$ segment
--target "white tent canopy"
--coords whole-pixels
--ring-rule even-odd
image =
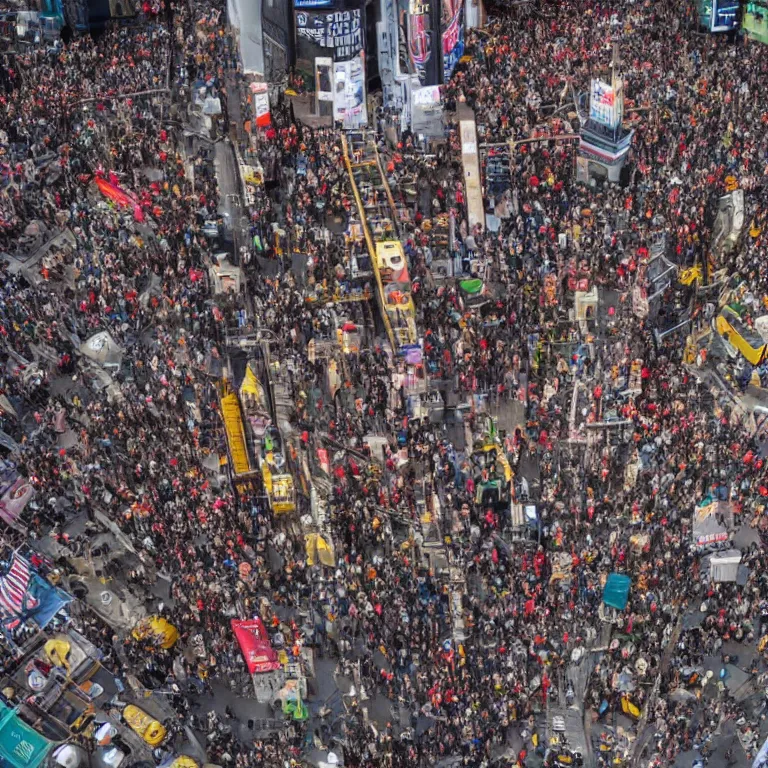
[[[119,367],[122,359],[123,351],[122,347],[117,343],[107,331],[102,331],[93,335],[82,344],[80,348],[80,353],[86,357],[104,367]]]
[[[712,554],[709,561],[711,580],[717,583],[726,582],[736,582],[738,573],[739,565],[741,561],[741,551],[734,549]]]

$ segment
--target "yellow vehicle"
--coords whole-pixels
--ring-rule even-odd
[[[168,768],[200,768],[198,763],[193,759],[184,755],[180,755],[175,757]]]
[[[745,325],[741,320],[738,314],[731,307],[725,306],[716,319],[716,331],[731,345],[753,366],[758,366],[766,359],[767,345],[760,335]]]
[[[155,644],[166,650],[172,648],[178,640],[179,633],[176,627],[164,618],[154,615],[141,620],[132,631],[132,636],[135,640],[140,642],[150,640]]]
[[[284,473],[274,473],[267,458],[262,462],[262,475],[264,482],[265,489],[269,498],[272,510],[274,514],[282,514],[292,512],[296,509],[295,496],[295,490],[293,478],[290,474]]]
[[[626,695],[621,696],[621,709],[624,714],[635,720],[639,720],[641,716],[641,709]]]
[[[318,562],[327,567],[335,567],[336,563],[332,547],[324,537],[317,533],[310,533],[305,535],[305,548],[307,560],[307,565],[312,566]]]
[[[167,732],[165,727],[143,710],[136,706],[129,703],[124,709],[122,713],[122,717],[131,729],[136,733],[149,745],[154,747],[160,744],[165,738]]]
[[[243,179],[246,184],[251,184],[255,186],[260,186],[263,182],[263,173],[262,169],[249,166],[243,166]]]

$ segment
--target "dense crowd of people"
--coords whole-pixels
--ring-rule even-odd
[[[763,540],[768,474],[760,443],[736,399],[751,377],[735,377],[736,398],[704,385],[705,365],[684,365],[685,335],[654,336],[652,320],[637,314],[632,295],[658,242],[680,270],[709,262],[741,290],[748,325],[762,313],[768,293],[765,241],[768,105],[761,90],[768,50],[751,42],[696,33],[682,4],[573,1],[517,7],[467,38],[468,59],[444,88],[445,104],[473,108],[482,141],[497,142],[573,133],[581,105],[572,103],[620,50],[628,123],[634,130],[627,185],[588,186],[575,180],[572,142],[530,142],[510,157],[508,184],[486,188],[487,227],[469,226],[455,112],[445,113],[445,136],[429,154],[407,130],[393,147],[379,140],[382,168],[400,208],[399,233],[408,261],[426,375],[443,383],[445,420],[414,417],[404,366],[370,322],[366,348],[333,358],[314,353],[351,311],[333,303],[370,267],[363,239],[349,234],[356,206],[338,129],[302,126],[283,94],[272,101],[271,126],[257,129],[250,93],[243,85],[223,7],[214,2],[172,2],[132,24],[6,57],[2,76],[0,246],[6,254],[0,305],[2,392],[16,413],[3,412],[0,427],[19,444],[14,460],[43,500],[26,522],[31,539],[54,538],[66,556],[81,544],[65,534],[74,517],[104,514],[132,541],[138,555],[120,578],[157,613],[157,580],[171,580],[161,611],[182,633],[177,648],[151,653],[96,622],[82,626],[124,675],[133,670],[148,689],[184,680],[190,685],[171,699],[181,717],[195,723],[195,703],[216,681],[247,697],[252,689],[229,620],[261,616],[278,646],[297,658],[303,646],[336,660],[338,676],[358,681],[336,723],[311,706],[311,719],[275,736],[252,738],[207,724],[210,763],[260,766],[300,759],[315,744],[342,750],[346,766],[436,764],[456,757],[465,765],[555,763],[581,740],[548,744],[547,707],[584,703],[597,759],[634,756],[644,765],[672,765],[681,753],[715,751],[725,722],[732,721],[749,758],[760,744],[759,706],[728,688],[728,664],[745,670],[759,700],[768,617]],[[236,491],[209,460],[226,454],[216,389],[228,356],[227,332],[237,326],[271,330],[272,375],[293,405],[280,429],[300,493],[293,521],[273,515],[259,477]],[[209,272],[227,236],[214,157],[216,140],[230,142],[264,174],[253,186],[237,255],[247,285],[241,295],[215,294]],[[747,575],[735,583],[712,583],[703,572],[705,555],[691,537],[697,508],[711,501],[728,508]],[[713,252],[714,210],[734,181],[744,191],[746,231],[735,250]],[[322,531],[334,546],[336,567],[309,564],[301,525],[322,494]],[[121,353],[106,384],[81,344],[102,330]],[[693,304],[692,324],[702,323],[705,300],[673,282],[656,323],[672,322],[680,306]],[[597,287],[600,299],[586,326],[570,317],[576,294]],[[606,607],[604,588],[613,575],[632,578],[625,608]],[[536,525],[517,537],[510,508],[527,501],[536,507]],[[370,726],[365,701],[384,697],[393,707],[386,727]],[[221,100],[221,113],[201,128],[197,107],[206,98]],[[30,267],[17,268],[62,229],[72,232]],[[483,280],[482,301],[474,301],[462,286],[464,277]],[[426,556],[430,535],[449,566],[438,570]],[[446,426],[458,398],[462,439]],[[370,434],[384,439],[380,457],[365,442]],[[436,512],[437,537],[431,534],[424,504]],[[71,429],[77,439],[63,449],[58,437]],[[712,658],[720,675],[705,677]]]

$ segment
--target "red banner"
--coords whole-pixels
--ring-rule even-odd
[[[281,665],[275,652],[270,643],[265,626],[260,618],[249,620],[231,620],[231,626],[236,636],[247,665],[250,674],[256,674],[274,671],[279,669]]]

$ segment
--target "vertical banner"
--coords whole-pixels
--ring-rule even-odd
[[[271,123],[270,105],[269,100],[267,83],[251,83],[250,87],[253,94],[253,102],[254,112],[256,119],[256,125],[259,127],[268,127]]]
[[[411,0],[408,17],[408,40],[410,60],[413,72],[417,75],[421,86],[439,85],[441,81],[443,63],[440,51],[442,47],[439,34],[440,0]]]
[[[362,50],[359,55],[351,60],[334,63],[334,120],[342,122],[345,129],[355,129],[367,123],[367,112],[365,100],[365,76],[364,53]]]
[[[408,19],[408,15],[410,4],[410,0],[397,0],[398,47],[396,60],[397,66],[397,75],[402,76],[406,76],[410,74],[412,70],[410,59],[408,40],[409,26]]]
[[[396,0],[380,0],[380,13],[381,21],[377,22],[377,46],[379,62],[379,71],[382,83],[382,93],[383,105],[388,108],[402,108],[402,93],[400,84],[398,80],[398,68],[397,61],[398,57],[399,31]]]
[[[443,82],[447,83],[450,79],[457,64],[464,52],[464,0],[442,0],[442,24]]]

